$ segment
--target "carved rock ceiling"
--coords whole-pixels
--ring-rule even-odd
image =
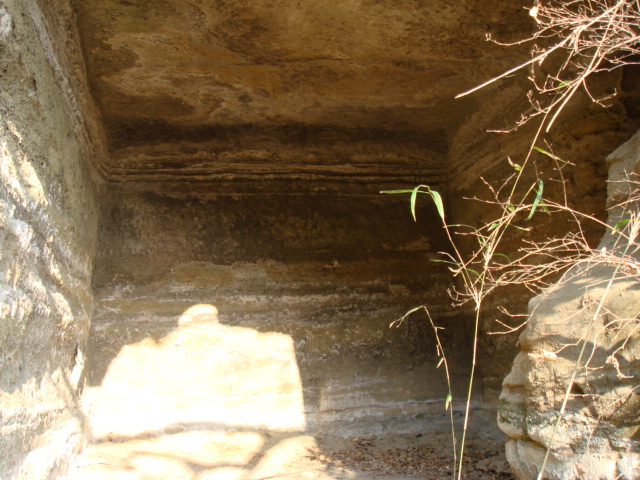
[[[154,176],[184,175],[198,177],[253,175],[330,177],[335,176],[434,178],[444,174],[450,138],[479,105],[477,98],[454,100],[456,94],[513,65],[513,55],[523,55],[485,41],[488,31],[502,40],[518,39],[532,26],[523,1],[377,0],[322,1],[318,0],[74,0],[91,89],[102,115],[112,151],[105,167],[113,175]]]

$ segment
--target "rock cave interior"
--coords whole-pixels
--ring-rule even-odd
[[[528,126],[508,135],[486,131],[509,127],[528,106],[526,71],[458,100],[454,96],[530,57],[528,44],[507,47],[486,41],[487,32],[507,43],[528,36],[534,27],[525,1],[407,2],[363,0],[254,0],[0,0],[0,122],[2,165],[0,200],[2,292],[0,400],[2,404],[0,479],[56,479],[88,441],[111,464],[108,479],[141,468],[145,442],[162,442],[152,455],[162,474],[125,478],[244,478],[271,452],[295,438],[379,438],[394,434],[426,439],[444,448],[449,444],[448,384],[432,327],[420,310],[393,329],[389,325],[414,306],[427,305],[447,355],[457,426],[463,414],[473,343],[473,306],[454,307],[448,292],[455,283],[446,264],[433,262],[450,248],[435,206],[426,198],[417,204],[417,222],[412,219],[407,195],[384,195],[379,192],[428,185],[443,195],[448,222],[473,225],[490,220],[490,208],[469,199],[486,195],[486,183],[502,181],[510,171],[506,159],[525,153],[533,131]],[[578,97],[548,139],[557,153],[580,167],[568,173],[571,192],[593,215],[605,216],[606,155],[632,135],[640,119],[638,72],[630,67],[594,81],[594,90],[617,92],[607,109]],[[480,445],[504,441],[494,419],[501,386],[517,352],[517,335],[487,335],[500,329],[495,319],[514,325],[496,306],[524,314],[531,293],[515,288],[493,300],[482,319],[470,438]],[[222,439],[254,448],[254,455],[216,464],[196,455]],[[544,232],[562,227],[543,216],[534,227]],[[116,463],[113,446],[133,445]],[[539,156],[539,173],[552,175],[552,168]],[[191,452],[179,450],[189,440]]]

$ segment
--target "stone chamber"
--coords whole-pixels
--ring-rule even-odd
[[[492,219],[491,209],[472,198],[487,196],[487,184],[504,180],[511,172],[506,157],[517,158],[530,146],[531,126],[505,135],[486,131],[510,127],[528,107],[526,71],[459,100],[455,95],[529,58],[529,46],[504,47],[484,40],[487,32],[507,43],[528,35],[534,26],[523,1],[449,2],[349,1],[87,0],[0,0],[0,313],[0,479],[60,479],[83,448],[97,449],[100,461],[120,455],[114,471],[80,473],[78,478],[248,478],[262,457],[297,438],[378,438],[402,434],[437,446],[449,443],[448,385],[432,326],[420,310],[392,329],[389,325],[413,307],[427,305],[447,357],[456,425],[462,418],[473,349],[473,307],[454,307],[448,293],[456,284],[440,254],[450,249],[437,211],[425,196],[413,222],[407,196],[379,192],[429,185],[444,196],[447,222],[477,226]],[[640,115],[639,71],[627,68],[593,80],[593,94],[615,93],[607,108],[578,97],[546,140],[557,155],[577,165],[566,173],[568,191],[585,212],[606,219],[606,156],[636,132]],[[521,320],[503,315],[500,306],[514,314],[525,314],[531,292],[516,288],[492,296],[482,315],[470,437],[479,446],[505,442],[495,422],[498,396],[518,350],[516,335],[489,335]],[[226,464],[205,463],[196,451],[210,445],[225,448],[242,437],[258,453]],[[534,219],[531,236],[551,234],[565,226],[543,215]],[[133,477],[143,456],[156,458],[159,472]],[[538,173],[546,179],[555,174],[547,156],[534,156]],[[595,227],[588,233],[596,246],[603,232]],[[165,442],[153,452],[143,450],[150,441]],[[124,457],[111,447],[132,445]],[[461,249],[475,247],[463,236]],[[189,455],[179,448],[192,441]]]

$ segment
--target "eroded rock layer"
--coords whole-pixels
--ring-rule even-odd
[[[507,68],[510,58],[523,58],[528,50],[513,47],[506,56],[504,48],[485,41],[485,34],[490,31],[504,41],[512,40],[532,26],[522,2],[475,2],[471,5],[446,2],[338,2],[327,6],[313,1],[252,2],[184,1],[169,0],[157,1],[72,1],[77,11],[92,90],[101,107],[113,151],[101,164],[110,177],[172,175],[204,177],[237,176],[271,173],[281,177],[320,175],[393,175],[420,176],[425,183],[446,170],[444,162],[450,137],[462,120],[478,107],[474,99],[452,101],[454,96],[480,80]],[[494,103],[502,96],[494,91]]]

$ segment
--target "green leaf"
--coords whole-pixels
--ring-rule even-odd
[[[412,192],[410,200],[411,210],[411,211],[414,221],[417,221],[416,214],[416,200],[418,192],[419,192],[420,186],[417,186]]]
[[[463,269],[468,272],[470,272],[474,274],[478,277],[480,277],[480,275],[476,270],[468,268]]]
[[[508,203],[507,208],[511,213],[514,213],[516,210],[515,206],[513,204],[509,204]]]
[[[430,193],[436,206],[438,212],[442,220],[444,221],[445,217],[444,211],[444,207],[442,199],[440,195],[437,191],[429,189],[429,193]]]
[[[566,161],[555,155],[539,147],[534,146],[533,149],[553,159],[562,163],[571,165],[576,166],[572,162]]]
[[[626,219],[617,223],[614,227],[612,231],[612,234],[615,233],[621,229],[624,225],[628,224],[631,220],[632,219]]]
[[[518,172],[522,170],[522,167],[518,164],[514,163],[510,158],[509,156],[508,158],[507,158],[510,165],[512,167]]]
[[[549,209],[546,205],[543,200],[541,200],[539,206],[545,213],[550,214],[550,210]]]
[[[390,190],[380,191],[381,194],[397,194],[410,193],[414,190],[412,189],[403,189],[399,190]]]
[[[448,227],[446,228],[457,227],[463,227],[471,229],[473,229],[475,228],[469,225],[463,224],[448,224],[444,226]]]
[[[451,404],[452,400],[452,395],[450,394],[448,394],[446,398],[445,405],[445,410],[448,410]]]
[[[416,210],[416,204],[418,193],[428,194],[431,196],[437,209],[439,215],[444,222],[445,217],[444,214],[444,204],[441,196],[437,191],[433,190],[427,185],[419,185],[413,189],[409,190],[407,189],[379,191],[383,194],[397,194],[410,193],[410,207],[412,216],[415,222],[417,221]]]
[[[488,231],[491,231],[497,228],[500,225],[496,222],[493,223],[489,226]]]
[[[530,220],[534,215],[537,208],[541,200],[542,195],[544,186],[542,179],[538,179],[538,189],[534,189],[535,192],[536,190],[536,196],[532,205],[531,211],[528,216],[526,220]]]
[[[509,258],[506,254],[498,253],[494,253],[493,256],[503,257],[506,258],[509,263],[511,263],[510,259]]]
[[[559,158],[546,150],[540,147],[534,146],[533,149],[553,159],[557,159]]]
[[[459,267],[461,264],[458,262],[451,261],[447,260],[439,259],[430,259],[430,261],[437,263],[445,263],[457,266]]]

